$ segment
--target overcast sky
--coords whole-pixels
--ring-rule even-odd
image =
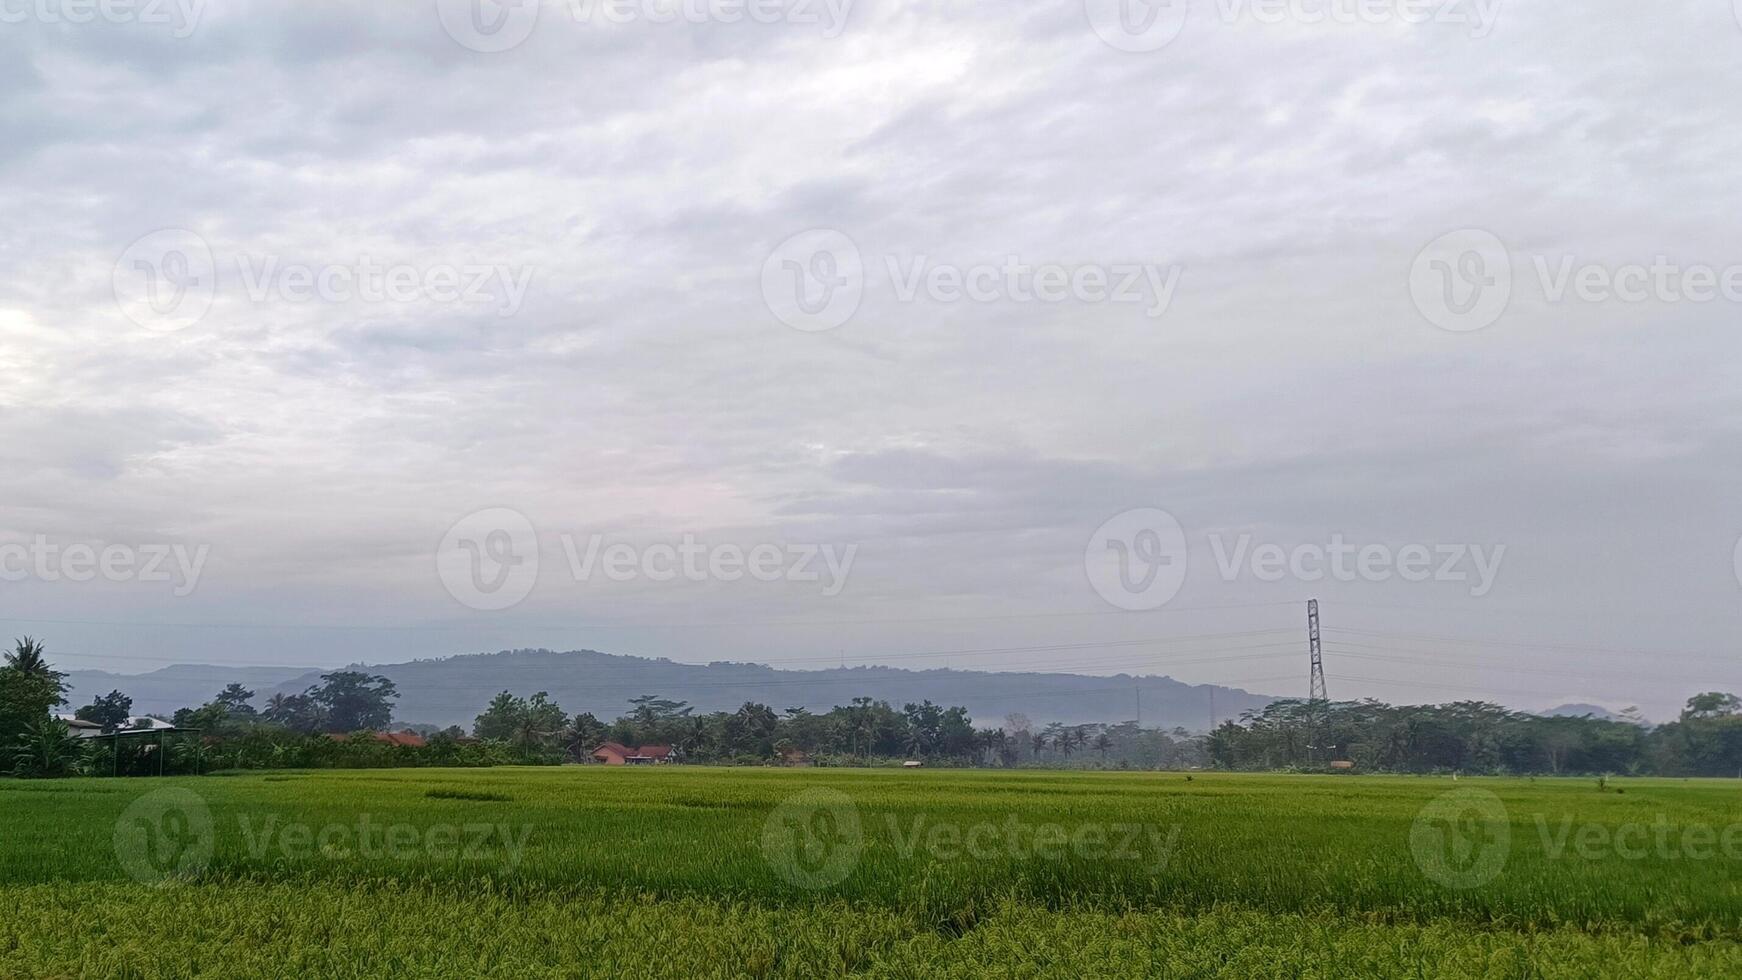
[[[60,666],[143,671],[174,662],[334,665],[532,646],[707,659],[1164,673],[1290,696],[1306,693],[1305,599],[1323,599],[1330,694],[1414,702],[1484,697],[1527,709],[1584,699],[1665,718],[1700,689],[1741,690],[1742,370],[1741,25],[1729,1],[1408,5],[1302,0],[1275,9],[1228,0],[1146,9],[1143,0],[1029,3],[773,3],[733,22],[733,7],[515,5],[222,2],[70,22],[61,0],[11,0],[0,25],[0,531],[0,630],[44,636]],[[732,563],[763,545],[757,576]],[[93,574],[74,546],[111,559]]]

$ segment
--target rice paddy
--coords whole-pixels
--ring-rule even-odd
[[[1731,781],[1463,779],[1196,774],[568,767],[557,769],[321,771],[155,780],[0,781],[0,976],[475,976],[479,974],[641,976],[1742,976],[1742,785]]]

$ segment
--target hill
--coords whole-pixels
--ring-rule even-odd
[[[1546,710],[1542,714],[1548,717],[1582,717],[1588,715],[1600,720],[1611,721],[1623,720],[1619,715],[1602,706],[1588,703],[1568,703]]]
[[[607,721],[627,712],[629,699],[646,693],[689,702],[697,711],[734,710],[746,701],[764,702],[777,710],[801,706],[820,712],[865,696],[896,705],[922,701],[965,706],[980,725],[996,726],[1007,714],[1021,712],[1037,723],[1113,723],[1140,717],[1145,726],[1203,731],[1211,725],[1212,700],[1216,719],[1229,719],[1274,699],[1235,688],[1187,684],[1165,676],[1099,676],[1057,673],[914,670],[879,666],[796,671],[749,663],[718,662],[702,665],[585,651],[556,652],[540,648],[360,667],[393,680],[401,694],[395,713],[396,722],[470,726],[492,696],[505,689],[523,697],[544,690],[569,713],[587,711]],[[257,691],[256,705],[274,693],[298,693],[318,682],[322,669],[180,666],[141,675],[120,675],[97,671],[75,671],[69,677],[75,706],[116,688],[135,698],[135,713],[163,713],[204,702],[233,679]]]

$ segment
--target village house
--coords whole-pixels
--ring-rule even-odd
[[[670,746],[659,746],[651,745],[632,748],[613,742],[606,742],[592,752],[591,757],[595,762],[607,765],[643,765],[666,764],[672,762],[672,750]]]
[[[91,739],[105,737],[110,733],[105,732],[101,724],[79,719],[73,714],[59,714],[54,717],[66,724],[70,734],[79,739]],[[120,730],[128,733],[177,730],[173,724],[161,719],[146,717],[128,718]]]
[[[74,718],[70,716],[60,716],[60,720],[66,724],[70,734],[77,738],[86,739],[99,737],[104,734],[103,727],[99,724]]]

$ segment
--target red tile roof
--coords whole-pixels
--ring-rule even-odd
[[[659,746],[651,745],[634,748],[628,747],[616,742],[607,742],[602,744],[591,753],[594,757],[604,754],[614,754],[625,758],[642,757],[658,760],[668,759],[673,751],[670,746]]]
[[[376,733],[376,740],[399,746],[416,748],[427,746],[427,740],[422,736],[414,732],[407,730],[402,732],[392,733]]]

